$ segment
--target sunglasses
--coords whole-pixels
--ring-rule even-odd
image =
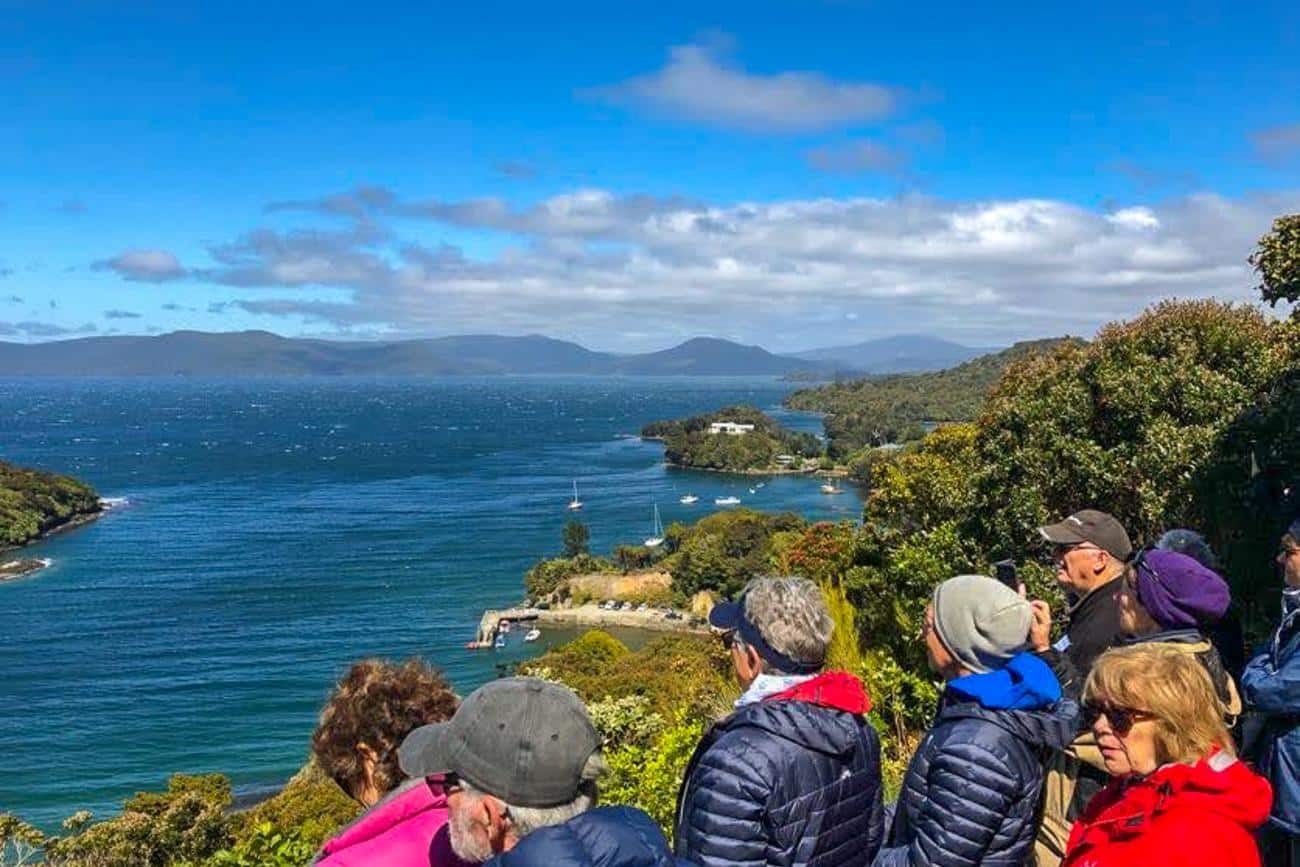
[[[736,630],[729,630],[721,633],[720,638],[723,645],[724,649],[730,651],[737,641],[737,637]]]
[[[446,794],[450,794],[461,789],[462,785],[460,778],[455,772],[447,772],[442,775],[442,788]]]
[[[1101,716],[1105,716],[1113,732],[1117,735],[1122,737],[1129,733],[1137,722],[1152,719],[1153,715],[1144,711],[1098,702],[1085,702],[1082,706],[1081,711],[1082,721],[1086,727],[1091,728]]]

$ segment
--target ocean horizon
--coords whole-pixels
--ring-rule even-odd
[[[0,807],[48,829],[80,808],[111,816],[136,791],[161,789],[170,773],[225,772],[243,796],[274,789],[303,764],[317,711],[339,674],[359,658],[421,656],[443,669],[461,694],[496,676],[503,667],[572,638],[578,630],[546,630],[535,646],[516,635],[505,650],[465,651],[483,610],[519,601],[524,571],[537,559],[557,554],[575,479],[594,553],[649,536],[656,504],[666,522],[695,520],[715,510],[713,498],[733,494],[749,507],[833,520],[860,518],[862,496],[850,485],[841,496],[823,496],[814,477],[775,476],[765,479],[672,469],[662,463],[662,446],[636,436],[643,424],[744,402],[757,405],[793,429],[821,432],[818,416],[782,410],[779,400],[797,385],[768,378],[505,377],[200,380],[178,379],[0,380],[0,459],[81,477],[120,504],[95,522],[32,545],[21,556],[49,558],[53,565],[35,575],[0,585],[0,653],[9,722],[0,733],[7,768],[0,778]],[[701,497],[693,507],[678,503],[687,492]]]

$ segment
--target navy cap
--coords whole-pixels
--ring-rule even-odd
[[[737,632],[746,645],[753,648],[761,658],[780,671],[792,674],[812,674],[821,670],[825,663],[825,659],[809,662],[796,660],[778,651],[769,644],[758,628],[744,615],[744,596],[737,600],[717,603],[709,610],[708,621],[711,626],[725,632]]]

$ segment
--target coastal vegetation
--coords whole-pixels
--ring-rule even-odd
[[[830,456],[836,460],[854,463],[855,454],[871,447],[920,439],[928,427],[938,423],[972,420],[978,413],[988,393],[1008,366],[1027,357],[1049,354],[1064,345],[1079,345],[1081,341],[1069,338],[1055,338],[1017,343],[1008,349],[982,356],[945,370],[874,377],[798,390],[786,398],[785,404],[794,409],[825,413],[824,422]]]
[[[793,432],[779,425],[774,419],[752,406],[738,405],[723,408],[715,412],[678,420],[658,421],[646,425],[640,434],[645,438],[662,440],[665,445],[665,459],[670,465],[688,468],[740,473],[751,472],[779,472],[802,468],[806,459],[817,459],[823,452],[821,441],[813,434]],[[742,433],[712,432],[709,427],[716,423],[729,423],[753,427]]]
[[[23,468],[0,460],[0,549],[26,544],[55,529],[81,517],[96,514],[100,509],[99,496],[91,486],[70,477],[40,470]]]

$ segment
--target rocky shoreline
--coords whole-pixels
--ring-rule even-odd
[[[0,563],[0,582],[5,582],[22,578],[38,572],[51,565],[52,561],[46,558],[23,558]]]

